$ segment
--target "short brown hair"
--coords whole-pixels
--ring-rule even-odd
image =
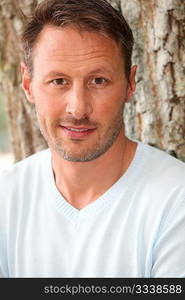
[[[125,72],[128,80],[130,74],[132,50],[134,41],[132,32],[128,24],[120,12],[115,9],[105,0],[43,0],[36,8],[32,15],[28,20],[22,35],[23,48],[24,52],[25,62],[27,65],[30,72],[32,73],[33,69],[32,58],[32,51],[38,37],[44,26],[48,24],[63,27],[72,25],[82,30],[99,32],[110,37],[118,43],[121,47],[123,54],[125,65]]]

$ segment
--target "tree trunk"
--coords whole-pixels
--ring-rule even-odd
[[[138,65],[137,84],[137,90],[132,102],[126,107],[125,111],[126,131],[128,136],[135,138],[165,150],[174,156],[185,161],[185,82],[184,78],[185,70],[185,45],[184,41],[185,33],[185,2],[180,0],[131,0],[133,1],[122,0],[120,3],[122,12],[126,17],[133,30],[135,38],[135,46],[133,58],[133,62]]]
[[[2,82],[2,86],[8,115],[9,126],[13,153],[14,153],[15,161],[18,161],[46,147],[46,143],[42,137],[38,128],[34,107],[30,104],[27,101],[21,87],[20,64],[22,57],[22,52],[20,40],[20,35],[23,22],[23,18],[20,12],[20,7],[25,13],[29,13],[37,3],[37,1],[30,1],[4,0],[0,0],[0,69]]]
[[[137,90],[133,98],[132,102],[126,105],[124,116],[127,136],[140,140],[153,145],[166,151],[180,159],[185,160],[185,89],[184,76],[185,56],[184,52],[185,20],[185,2],[180,0],[134,0],[130,1],[126,0],[109,0],[110,3],[121,11],[131,26],[135,37],[135,46],[133,56],[133,63],[138,65],[137,80]],[[34,109],[26,100],[21,88],[20,69],[20,62],[22,58],[22,52],[20,42],[20,33],[22,26],[23,20],[19,11],[20,7],[27,15],[39,1],[35,0],[0,0],[0,69],[4,93],[7,105],[12,141],[13,149],[16,161],[44,148],[46,144],[42,137],[38,128]]]

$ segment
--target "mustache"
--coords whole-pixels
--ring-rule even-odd
[[[67,116],[69,117],[61,118],[59,119],[54,122],[55,124],[53,125],[71,124],[69,125],[80,126],[87,126],[96,127],[100,125],[100,124],[96,122],[90,121],[88,117],[83,118],[79,119],[75,119],[75,118],[71,116]]]

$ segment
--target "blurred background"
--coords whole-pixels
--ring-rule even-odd
[[[8,123],[7,112],[5,106],[5,99],[3,99],[3,94],[1,89],[0,94],[0,170],[12,164],[14,159],[13,152],[11,146],[10,136],[8,128]]]

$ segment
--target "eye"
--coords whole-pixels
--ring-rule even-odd
[[[107,80],[101,77],[95,77],[97,78],[93,78],[91,82],[92,82],[93,85],[105,85],[107,82]]]
[[[63,78],[60,78],[52,80],[52,83],[57,86],[66,85],[68,84],[68,81],[65,79]]]

